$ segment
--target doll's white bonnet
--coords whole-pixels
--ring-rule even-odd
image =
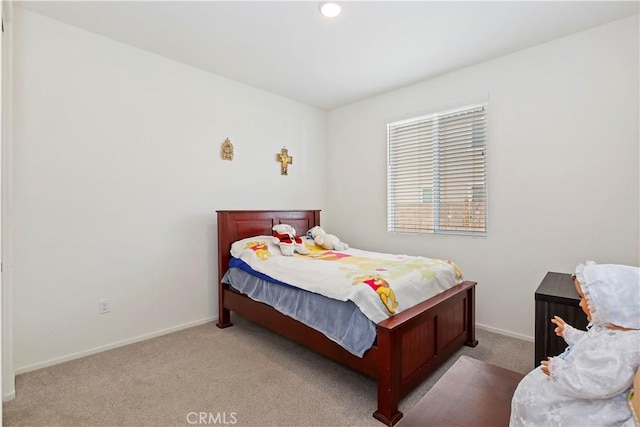
[[[630,266],[610,264],[597,264],[592,261],[577,265],[575,273],[587,301],[591,316],[591,322],[597,326],[614,325],[626,328],[640,329],[640,268]]]

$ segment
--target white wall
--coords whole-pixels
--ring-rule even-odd
[[[13,2],[3,1],[1,6],[3,27],[2,38],[2,81],[1,85],[2,97],[2,129],[1,134],[2,140],[1,155],[2,207],[1,211],[2,233],[2,289],[0,295],[1,299],[2,343],[2,400],[9,400],[15,398],[15,383],[13,349],[13,302],[12,294],[13,254],[9,243],[12,234],[11,213],[13,206],[9,203],[12,199],[10,192],[12,178],[10,173],[11,169],[11,146],[9,142],[12,138],[12,107],[13,79],[12,75],[13,23]]]
[[[459,263],[467,278],[477,282],[477,323],[531,338],[534,330],[534,291],[547,271],[572,272],[577,263],[584,260],[638,265],[640,261],[639,212],[639,76],[638,15],[474,66],[333,111],[329,115],[328,205],[331,209],[328,216],[329,230],[356,247],[453,259]],[[489,207],[488,236],[484,238],[430,235],[399,235],[386,233],[386,123],[456,105],[489,94],[488,138],[488,187]]]
[[[638,16],[626,19],[348,106],[329,113],[328,140],[326,113],[16,8],[14,19],[14,68],[13,143],[11,147],[12,264],[15,369],[22,372],[151,335],[213,319],[216,313],[216,209],[323,208],[323,224],[356,247],[455,259],[468,277],[479,282],[477,322],[522,336],[533,336],[533,293],[546,271],[571,271],[579,260],[639,264],[639,201]],[[386,233],[386,123],[461,103],[488,94],[489,98],[489,221],[487,238],[395,235]],[[280,176],[275,154],[285,144],[295,159],[287,177]],[[220,145],[228,136],[237,147],[233,163],[220,160]],[[97,300],[110,297],[113,312],[99,316]]]
[[[17,8],[14,19],[15,60],[13,173],[14,215],[14,291],[15,369],[21,372],[175,328],[209,320],[217,315],[216,209],[290,209],[322,208],[325,204],[325,178],[327,113],[211,74]],[[281,176],[276,154],[285,145],[295,160],[287,176]],[[235,159],[231,162],[220,160],[220,146],[227,136],[235,145]],[[98,315],[98,299],[111,298],[112,313]]]

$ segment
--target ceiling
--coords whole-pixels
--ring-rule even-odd
[[[59,1],[26,2],[21,1],[18,6],[72,25],[211,72],[221,76],[325,110],[331,110],[379,94],[609,22],[639,13],[639,3],[635,1],[534,1],[467,2],[457,1],[342,1],[342,15],[332,19],[321,16],[317,1],[139,1]]]

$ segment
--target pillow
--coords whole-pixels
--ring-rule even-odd
[[[273,236],[260,235],[238,240],[232,244],[230,254],[236,258],[241,258],[241,255],[247,250],[255,252],[258,257],[263,260],[271,256],[279,256],[281,255],[279,247],[273,243]]]

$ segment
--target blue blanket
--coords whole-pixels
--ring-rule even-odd
[[[241,261],[232,259],[229,270],[225,274],[222,281],[255,300],[270,305],[282,313],[291,317],[317,330],[340,345],[354,355],[361,357],[374,343],[376,336],[376,325],[364,315],[353,302],[336,300],[284,284],[260,273],[253,272],[250,267]]]

